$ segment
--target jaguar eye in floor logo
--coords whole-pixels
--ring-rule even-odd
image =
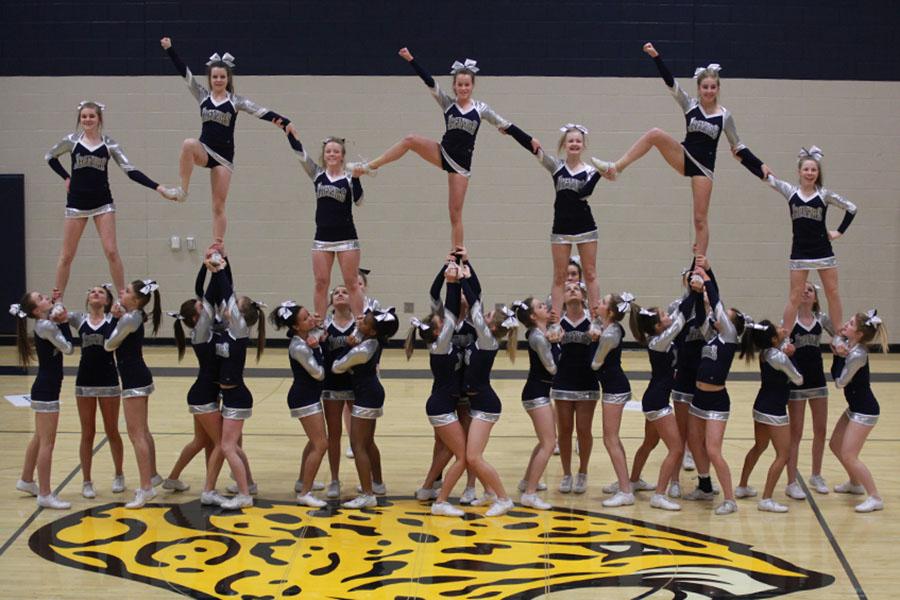
[[[197,598],[257,598],[308,597],[342,599],[529,598],[580,588],[619,587],[642,599],[660,590],[673,598],[766,598],[828,586],[835,581],[831,575],[810,571],[752,549],[744,544],[605,514],[567,509],[540,511],[517,509],[502,518],[487,519],[473,509],[460,518],[432,517],[427,507],[409,498],[381,499],[382,505],[360,511],[345,511],[331,507],[320,510],[258,500],[255,506],[236,513],[202,507],[198,501],[177,505],[150,505],[139,511],[126,510],[121,504],[108,504],[63,517],[38,529],[28,541],[33,552],[58,564],[142,582]]]

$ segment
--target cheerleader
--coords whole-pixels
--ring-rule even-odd
[[[436,499],[431,508],[432,515],[443,516],[463,516],[463,511],[449,504],[449,495],[466,469],[466,433],[457,415],[457,408],[460,391],[456,368],[457,358],[453,344],[453,337],[460,312],[461,290],[459,280],[459,269],[455,263],[450,263],[443,271],[447,287],[446,302],[423,321],[416,319],[411,320],[411,328],[405,342],[405,353],[408,361],[413,354],[416,332],[429,348],[429,361],[433,379],[431,393],[426,403],[426,413],[441,447],[447,449],[455,460],[443,478],[436,495],[431,492],[437,480],[437,475],[430,473],[431,481],[426,480],[426,484],[417,491],[417,499]],[[438,473],[447,465],[441,461]]]
[[[313,272],[315,280],[314,303],[316,314],[324,315],[332,268],[336,257],[343,276],[345,286],[350,296],[350,305],[354,315],[361,315],[364,310],[364,296],[358,283],[359,276],[360,246],[352,215],[352,206],[363,203],[363,190],[358,177],[352,176],[345,168],[345,142],[344,138],[328,137],[322,143],[321,166],[311,158],[295,135],[288,133],[288,141],[304,170],[313,182],[316,194],[316,229],[312,249]]]
[[[701,282],[697,280],[691,283],[691,288],[671,311],[667,312],[659,308],[645,309],[635,304],[631,305],[630,328],[639,344],[646,344],[651,366],[651,379],[642,398],[642,409],[645,415],[647,429],[653,430],[653,440],[662,438],[667,448],[667,454],[661,466],[655,490],[650,503],[651,507],[677,512],[681,507],[667,496],[667,490],[671,491],[669,485],[677,476],[685,442],[680,433],[674,411],[669,402],[673,384],[676,348],[680,339],[684,336],[688,320],[692,318],[698,302],[702,301],[699,297]],[[635,473],[629,486],[633,489],[647,489],[647,484],[640,480],[636,457]],[[633,492],[622,499],[622,504],[633,504]],[[621,487],[617,494],[609,501],[615,501],[622,493]],[[646,461],[646,453],[641,460]]]
[[[558,325],[554,326],[549,335],[550,342],[560,343],[561,350],[549,397],[556,403],[558,424],[557,438],[564,475],[558,489],[562,493],[584,493],[587,488],[587,470],[593,443],[592,430],[592,420],[600,395],[598,381],[590,366],[595,350],[590,332],[591,323],[584,304],[585,290],[581,283],[566,283],[564,290],[565,314]],[[573,485],[571,469],[573,428],[577,435],[579,454],[579,469]]]
[[[526,149],[536,153],[541,144],[493,111],[486,103],[472,99],[476,73],[480,70],[474,60],[466,59],[464,64],[455,60],[450,72],[453,77],[453,90],[455,98],[445,93],[426,70],[417,63],[407,48],[402,48],[398,54],[409,63],[430,90],[444,114],[446,131],[440,143],[414,134],[407,135],[375,160],[356,166],[353,174],[372,173],[381,166],[395,161],[411,150],[428,162],[448,173],[449,200],[448,204],[451,224],[451,247],[462,246],[464,236],[462,214],[476,138],[482,119],[497,127],[504,134],[509,133]]]
[[[269,121],[289,132],[297,133],[289,119],[257,104],[248,98],[235,94],[233,81],[234,57],[226,52],[222,57],[217,53],[213,54],[207,63],[207,87],[204,87],[200,79],[195,77],[173,48],[171,38],[165,37],[159,41],[200,107],[202,128],[199,140],[190,138],[183,141],[179,162],[180,188],[176,188],[177,199],[184,200],[188,194],[192,172],[195,165],[209,169],[212,190],[213,236],[215,242],[223,243],[227,224],[225,212],[225,204],[234,167],[234,134],[238,112],[243,111],[260,119]]]
[[[490,517],[503,515],[513,507],[513,502],[506,493],[499,475],[493,466],[485,460],[483,454],[489,440],[492,428],[499,420],[502,407],[500,399],[491,385],[490,377],[496,355],[500,347],[500,339],[506,338],[508,356],[514,361],[518,322],[513,312],[505,306],[484,314],[479,285],[473,285],[473,281],[477,282],[470,264],[463,269],[469,277],[462,280],[461,285],[469,306],[469,313],[476,332],[476,340],[466,351],[466,368],[463,391],[469,396],[469,412],[471,420],[467,434],[466,449],[466,461],[485,488],[486,496],[472,502],[473,506],[492,503],[485,515]]]
[[[529,361],[529,370],[525,385],[522,391],[522,405],[531,419],[538,441],[533,450],[520,487],[522,494],[520,501],[521,505],[541,510],[547,510],[553,507],[537,495],[542,485],[540,480],[553,453],[556,443],[556,428],[552,405],[550,399],[550,391],[554,376],[557,371],[556,359],[559,351],[547,340],[547,330],[551,312],[545,303],[533,297],[529,297],[522,302],[513,303],[517,318],[526,328],[526,339],[528,343]]]
[[[223,458],[227,461],[236,482],[237,494],[220,504],[223,509],[232,510],[252,506],[255,489],[248,459],[240,444],[244,421],[252,416],[253,396],[244,381],[243,375],[251,328],[257,326],[256,361],[262,355],[265,345],[265,315],[262,309],[264,305],[246,296],[237,296],[233,288],[233,282],[227,269],[221,269],[212,274],[210,286],[218,286],[219,314],[225,325],[225,329],[215,341],[215,352],[219,359],[219,385],[222,396],[222,431],[221,444],[214,449],[209,461],[206,490],[214,490]]]
[[[883,352],[887,352],[887,332],[876,310],[872,309],[864,313],[856,313],[840,330],[842,338],[832,343],[835,356],[832,372],[836,387],[843,389],[848,406],[834,427],[829,446],[849,475],[849,481],[834,487],[836,493],[867,494],[867,498],[855,507],[856,512],[869,512],[883,510],[884,504],[878,492],[871,472],[858,457],[869,434],[877,423],[880,412],[879,404],[871,389],[867,345],[877,338]]]
[[[66,510],[71,507],[71,503],[59,499],[52,491],[50,483],[52,459],[59,417],[61,388],[63,377],[63,354],[72,354],[74,350],[65,309],[60,305],[54,307],[51,298],[37,292],[25,293],[18,304],[10,305],[10,312],[17,320],[17,342],[19,361],[23,367],[28,367],[37,357],[38,369],[30,394],[31,407],[35,416],[35,433],[27,447],[21,478],[17,481],[16,488],[37,497],[38,507]],[[26,318],[35,318],[33,343],[28,339]],[[38,485],[33,480],[35,466],[38,473]]]
[[[342,415],[346,404],[352,405],[354,397],[352,379],[348,374],[338,374],[332,371],[332,364],[347,354],[356,341],[356,322],[350,308],[349,293],[345,286],[339,285],[332,289],[329,302],[333,309],[331,314],[326,317],[323,332],[320,339],[323,355],[325,374],[321,396],[327,428],[328,442],[328,459],[331,475],[331,481],[326,488],[326,497],[332,499],[339,498],[341,493],[341,484],[339,478],[341,454]],[[349,426],[347,430],[349,437]]]
[[[769,175],[767,179],[769,185],[782,194],[788,202],[792,222],[793,238],[790,259],[790,295],[783,316],[785,326],[795,322],[796,316],[810,271],[816,270],[822,282],[828,303],[828,312],[832,323],[842,323],[842,305],[838,290],[837,263],[831,243],[843,235],[858,212],[855,205],[837,194],[823,187],[823,177],[821,163],[823,153],[814,145],[808,150],[802,147],[799,157],[798,168],[800,181],[798,187]],[[845,210],[843,220],[836,230],[827,230],[826,215],[829,204]]]
[[[153,279],[131,281],[127,286],[112,314],[119,319],[104,346],[106,352],[115,352],[117,366],[122,385],[122,399],[128,434],[134,449],[140,477],[140,487],[136,489],[134,499],[126,504],[126,508],[137,509],[156,496],[154,486],[161,484],[163,480],[156,472],[155,446],[148,422],[149,396],[155,391],[152,376],[143,359],[142,350],[144,335],[144,323],[149,319],[143,309],[153,300],[151,313],[152,331],[154,336],[158,330],[161,314],[159,286]]]
[[[790,384],[798,386],[803,384],[803,377],[780,347],[787,334],[782,328],[776,328],[768,319],[757,323],[747,323],[741,342],[741,356],[751,363],[757,350],[761,353],[759,359],[761,385],[753,406],[755,444],[746,454],[739,484],[735,491],[737,499],[757,496],[756,490],[749,486],[748,481],[754,467],[771,439],[776,455],[768,471],[761,501],[757,504],[760,511],[783,513],[789,511],[788,507],[773,500],[772,495],[789,457],[791,438],[787,408],[790,392]]]
[[[112,493],[122,493],[125,489],[123,466],[124,447],[118,428],[121,389],[113,355],[103,349],[117,322],[110,313],[114,300],[110,287],[94,286],[88,293],[86,303],[87,312],[72,311],[68,314],[69,324],[75,328],[81,340],[81,355],[76,378],[75,391],[81,429],[79,456],[83,478],[82,495],[89,500],[96,497],[91,475],[93,454],[93,445],[96,429],[96,410],[99,406],[105,432],[112,456],[115,473],[112,486]]]
[[[555,314],[560,314],[562,307],[563,287],[567,277],[567,269],[570,263],[572,246],[576,246],[580,259],[576,266],[581,280],[583,266],[583,275],[587,288],[591,310],[595,310],[599,297],[599,285],[596,272],[596,262],[598,231],[588,200],[601,176],[608,171],[608,167],[600,171],[582,162],[582,153],[587,144],[588,129],[582,125],[569,123],[559,129],[562,133],[558,145],[558,152],[565,150],[565,159],[558,158],[541,149],[537,153],[538,160],[549,172],[553,180],[555,192],[553,224],[550,237],[553,261],[553,282],[551,294],[551,305]]]
[[[624,406],[631,398],[630,384],[621,366],[621,343],[626,332],[620,323],[628,311],[635,297],[630,293],[624,292],[620,294],[607,294],[601,299],[597,309],[597,324],[599,328],[595,333],[598,343],[591,365],[601,386],[603,440],[618,480],[618,490],[613,498],[603,501],[603,506],[612,507],[633,504],[634,499],[632,487],[628,475],[626,455],[619,434]]]
[[[377,419],[382,416],[385,397],[384,389],[378,378],[378,366],[384,344],[398,330],[398,322],[392,307],[384,311],[371,312],[359,318],[357,328],[361,341],[332,364],[332,372],[339,374],[350,373],[353,386],[353,402],[350,437],[361,490],[357,497],[341,504],[345,508],[365,508],[377,505],[373,482],[383,482],[381,467],[380,453],[373,442]]]
[[[288,394],[288,406],[291,417],[299,420],[308,439],[302,454],[301,483],[296,500],[299,505],[320,508],[326,506],[326,502],[313,496],[314,480],[328,447],[321,397],[321,387],[325,374],[322,355],[317,336],[311,335],[316,326],[314,315],[305,308],[289,300],[282,303],[269,317],[276,329],[287,328],[290,337],[289,352],[290,364],[294,380]]]
[[[752,174],[763,179],[770,174],[769,170],[739,139],[731,112],[719,104],[718,97],[720,89],[719,72],[721,68],[717,63],[695,70],[699,98],[692,98],[675,80],[652,43],[646,43],[642,50],[653,58],[661,76],[678,104],[684,112],[687,130],[684,141],[680,143],[661,129],[655,128],[644,134],[610,169],[613,175],[620,173],[632,163],[646,154],[652,147],[656,147],[665,159],[678,173],[691,178],[695,234],[695,251],[706,256],[709,242],[708,212],[712,188],[718,141],[723,131],[728,139],[733,153]],[[605,166],[604,162],[594,159],[597,166]]]
[[[726,387],[726,381],[738,345],[738,341],[744,330],[744,315],[735,308],[726,310],[720,299],[718,287],[711,273],[699,266],[695,271],[703,280],[713,313],[713,326],[717,333],[703,348],[701,361],[697,373],[696,389],[690,409],[688,442],[694,456],[698,461],[699,489],[705,498],[712,499],[713,492],[708,472],[699,461],[704,451],[715,470],[723,491],[724,502],[715,509],[715,515],[726,515],[737,511],[730,470],[722,452],[722,443],[730,412],[730,400]],[[700,498],[695,495],[688,499]]]
[[[215,449],[221,442],[222,426],[219,381],[220,361],[216,354],[216,336],[214,332],[216,307],[221,302],[219,285],[210,284],[204,292],[204,287],[207,271],[215,272],[229,267],[224,261],[213,262],[210,257],[215,249],[211,248],[199,270],[195,285],[195,297],[182,303],[178,312],[167,313],[175,319],[174,332],[179,360],[183,358],[186,348],[185,325],[190,329],[190,344],[198,362],[197,376],[187,395],[188,411],[193,415],[194,429],[194,438],[185,446],[162,487],[174,491],[186,491],[190,487],[180,480],[180,474],[197,453],[204,451],[207,466]],[[219,505],[226,500],[213,489],[204,487],[200,497],[203,505]]]
[[[784,493],[791,498],[801,500],[807,497],[797,480],[799,449],[804,429],[805,408],[808,401],[813,423],[812,458],[812,474],[808,481],[809,487],[822,494],[829,494],[829,489],[821,473],[825,442],[828,412],[828,394],[820,345],[822,332],[826,332],[833,337],[835,332],[828,316],[820,312],[816,285],[806,281],[796,320],[790,333],[788,355],[803,377],[803,383],[799,386],[792,386],[789,397],[788,412],[790,418],[791,440],[790,455],[788,461],[788,484]]]
[[[49,165],[66,183],[67,197],[62,247],[57,267],[54,295],[59,300],[65,293],[72,264],[82,235],[89,219],[93,219],[108,263],[111,276],[118,293],[125,288],[124,267],[117,247],[115,217],[116,209],[109,186],[108,162],[111,158],[131,180],[156,191],[166,199],[176,199],[176,190],[156,183],[132,165],[119,144],[102,132],[105,105],[91,101],[82,101],[77,107],[76,131],[67,135],[47,152],[45,159]],[[67,153],[71,155],[71,175],[62,165],[58,158]]]

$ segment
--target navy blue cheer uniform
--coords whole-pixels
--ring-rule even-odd
[[[550,392],[551,399],[555,401],[596,401],[600,399],[599,385],[595,374],[591,366],[596,347],[590,335],[590,320],[586,313],[578,322],[573,322],[568,315],[563,316],[559,325],[564,333],[560,345],[560,356]]]
[[[823,331],[834,337],[834,329],[828,316],[822,313],[815,313],[813,322],[810,327],[805,326],[798,317],[790,334],[790,341],[794,346],[795,350],[790,359],[803,377],[802,384],[792,385],[789,400],[803,400],[815,398],[828,398],[828,389],[825,377],[822,353],[820,346]]]
[[[522,404],[527,412],[551,404],[550,393],[554,375],[557,371],[557,360],[559,356],[559,349],[548,341],[545,333],[536,327],[532,327],[526,333],[526,338],[528,342],[529,364],[529,370],[521,396]]]
[[[857,206],[834,192],[818,186],[815,193],[809,197],[804,196],[799,187],[778,179],[770,175],[767,180],[770,185],[784,196],[788,203],[792,224],[792,243],[790,261],[790,270],[813,270],[837,267],[837,263],[828,234],[826,215],[828,206],[833,205],[845,211],[844,217],[837,230],[841,235],[845,232],[857,213]]]
[[[116,211],[110,188],[108,174],[108,162],[111,157],[130,179],[150,189],[156,190],[158,184],[149,178],[130,163],[121,146],[113,139],[104,135],[98,145],[91,145],[84,137],[82,131],[69,134],[51,148],[44,157],[50,167],[63,179],[69,179],[65,218],[87,218]],[[68,152],[71,156],[71,177],[59,161],[59,157]]]
[[[108,313],[104,314],[98,325],[92,324],[90,313],[80,312],[69,312],[69,323],[75,328],[81,341],[81,354],[75,384],[75,396],[80,397],[104,398],[120,396],[121,390],[117,368],[113,354],[105,350],[104,345],[111,335],[118,321]]]
[[[731,148],[742,160],[742,165],[759,178],[763,177],[761,167],[762,163],[739,139],[733,117],[726,108],[719,106],[719,112],[709,115],[705,113],[698,99],[691,97],[676,81],[660,56],[653,58],[661,75],[677,103],[684,112],[686,127],[686,135],[682,144],[684,151],[684,176],[705,176],[713,180],[718,142],[723,130],[728,140]]]
[[[288,134],[288,140],[304,170],[313,182],[316,193],[316,209],[315,216],[316,228],[312,250],[338,252],[360,249],[357,232],[353,221],[352,210],[354,205],[361,205],[363,201],[363,190],[359,179],[344,171],[334,179],[308,155],[299,141],[292,134]]]
[[[777,348],[768,348],[761,353],[760,360],[760,375],[761,385],[754,402],[753,409],[753,415],[754,421],[767,425],[780,426],[788,425],[790,421],[787,408],[791,384],[798,385],[803,384],[803,377],[785,353]]]
[[[340,327],[334,320],[332,315],[328,315],[325,322],[325,329],[327,336],[322,343],[325,372],[325,378],[323,384],[322,401],[353,401],[354,397],[352,377],[347,373],[335,373],[332,368],[333,363],[345,356],[351,348],[348,338],[356,334],[355,320],[351,319],[345,327]]]
[[[323,359],[322,352],[319,347],[311,348],[303,338],[293,335],[289,345],[289,354],[293,380],[287,399],[291,417],[300,419],[322,412],[321,392],[325,371],[322,365]]]
[[[144,324],[146,316],[142,309],[137,309],[125,313],[118,321],[108,340],[104,344],[105,349],[110,352],[114,351],[122,388],[122,400],[135,397],[147,397],[155,390],[152,375],[143,359],[142,350],[144,335]]]
[[[46,319],[38,319],[34,327],[34,337],[35,349],[38,361],[38,370],[31,388],[30,399],[32,411],[43,413],[59,413],[59,400],[63,377],[63,354],[72,354],[74,350],[71,334],[68,324],[58,324]]]
[[[698,300],[702,301],[696,293],[688,291],[671,314],[672,323],[663,331],[649,338],[647,347],[651,368],[651,379],[642,398],[642,409],[647,420],[654,421],[673,413],[669,400],[674,383],[674,373],[676,362],[676,348],[680,339],[683,338],[688,319],[695,309]]]
[[[730,411],[730,399],[727,391],[724,387],[738,346],[738,333],[720,299],[717,284],[713,278],[705,284],[716,325],[717,335],[709,340],[702,350],[700,363],[697,373],[697,381],[716,386],[723,386],[721,390],[711,391],[697,389],[692,400],[690,413],[702,419],[727,421]]]
[[[501,345],[492,333],[483,313],[482,301],[469,279],[464,279],[461,284],[463,292],[469,304],[469,314],[476,333],[476,340],[466,351],[467,362],[464,383],[464,389],[469,396],[470,408],[469,413],[472,418],[494,423],[499,420],[502,409],[501,400],[491,385],[490,378],[494,360]]]
[[[376,419],[383,416],[383,407],[385,399],[385,391],[378,377],[378,366],[382,352],[382,344],[377,338],[368,338],[352,348],[332,365],[333,372],[339,374],[348,373],[351,377],[353,388],[353,406],[351,410],[351,415],[358,418],[369,419]]]
[[[183,78],[191,93],[199,104],[202,123],[201,135],[199,141],[208,154],[207,168],[222,166],[230,171],[234,171],[234,134],[238,111],[243,111],[263,120],[272,122],[281,120],[283,126],[287,126],[290,122],[287,118],[259,105],[247,98],[228,92],[223,100],[219,101],[214,100],[202,81],[192,74],[190,70],[175,51],[173,46],[165,50],[175,66],[178,73]]]
[[[622,343],[625,333],[621,323],[613,322],[602,328],[601,333],[591,366],[595,371],[602,390],[601,402],[609,404],[624,404],[631,400],[631,390],[629,381],[621,366]]]
[[[440,427],[458,421],[456,408],[460,394],[460,381],[457,371],[457,355],[453,345],[453,339],[460,310],[460,301],[461,287],[459,283],[447,282],[446,301],[443,308],[443,320],[442,327],[435,340],[429,347],[429,359],[433,382],[430,395],[426,403],[426,411],[430,424],[434,427]]]
[[[848,406],[845,413],[850,420],[862,425],[872,427],[877,423],[880,412],[880,406],[871,389],[870,380],[870,371],[867,351],[864,344],[856,344],[845,358],[835,354],[832,372],[836,386],[843,389]]]

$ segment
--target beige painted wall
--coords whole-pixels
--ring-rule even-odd
[[[812,143],[824,149],[826,185],[859,205],[859,214],[845,237],[836,242],[845,314],[877,305],[895,342],[900,341],[900,164],[900,83],[725,79],[721,102],[734,113],[741,138],[783,179],[796,180],[796,150]],[[26,175],[26,242],[28,287],[45,290],[52,287],[61,237],[65,194],[63,183],[42,161],[46,150],[75,125],[75,104],[85,98],[107,103],[105,131],[121,143],[134,164],[155,180],[176,183],[180,141],[199,134],[198,107],[178,78],[172,77],[0,78],[0,171]],[[288,297],[311,305],[312,280],[309,254],[315,207],[311,182],[299,167],[280,131],[243,113],[236,129],[236,167],[228,202],[228,239],[238,290],[273,305]],[[507,302],[549,289],[551,266],[548,238],[554,197],[548,173],[513,141],[486,124],[480,133],[464,215],[467,245],[479,269],[488,302]],[[689,260],[692,228],[689,180],[677,175],[653,152],[613,184],[602,180],[590,201],[601,233],[598,265],[602,291],[631,290],[645,305],[665,302],[679,292],[678,272]],[[354,213],[363,248],[363,265],[373,269],[370,292],[387,304],[415,303],[417,314],[426,307],[428,286],[449,246],[446,175],[412,154],[364,181],[366,203]],[[373,157],[409,131],[439,139],[443,129],[439,108],[416,77],[244,77],[237,78],[238,92],[292,117],[304,141],[314,145],[328,134],[339,134],[352,141],[349,158]],[[677,107],[658,78],[479,78],[476,96],[554,149],[560,124],[574,120],[590,127],[589,152],[605,158],[617,158],[641,132],[658,125],[681,139],[685,125]],[[759,317],[778,318],[786,297],[791,224],[782,197],[755,179],[731,158],[723,139],[711,209],[711,256],[726,302]],[[190,297],[200,253],[169,250],[169,237],[195,235],[203,246],[211,241],[208,172],[198,168],[187,204],[168,203],[112,168],[111,182],[118,209],[118,239],[128,278],[152,276],[159,280],[166,309]],[[110,278],[95,230],[88,229],[74,264],[67,299],[70,305],[80,303],[82,289]],[[833,208],[828,223],[834,229],[843,215]]]

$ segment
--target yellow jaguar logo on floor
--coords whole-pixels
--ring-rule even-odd
[[[502,518],[487,519],[473,509],[461,518],[432,517],[427,507],[411,499],[381,499],[382,506],[361,511],[346,511],[331,507],[319,510],[258,500],[254,507],[235,513],[200,506],[199,501],[178,505],[150,505],[139,511],[126,510],[121,504],[108,504],[64,517],[37,530],[28,542],[34,552],[55,563],[144,582],[198,598],[228,598],[433,599],[533,598],[549,592],[606,586],[633,588],[635,597],[666,589],[674,598],[764,598],[831,585],[835,578],[801,568],[738,543],[623,518],[579,510],[532,511],[518,508]]]

